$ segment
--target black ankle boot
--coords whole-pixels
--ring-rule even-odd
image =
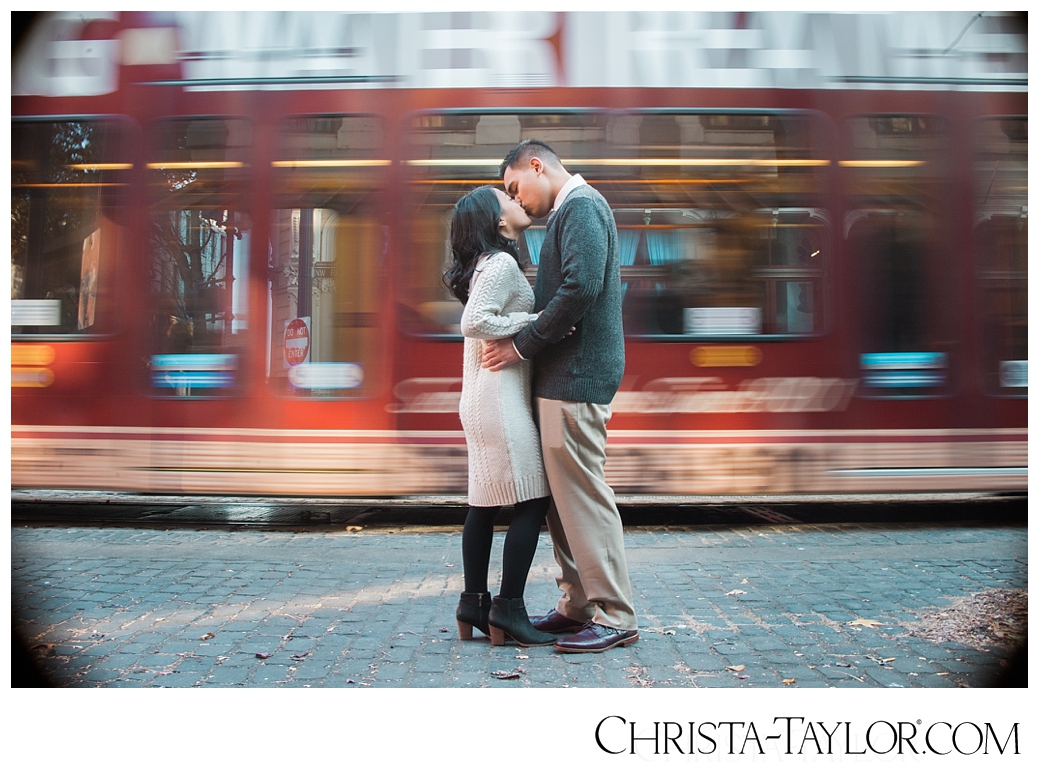
[[[491,596],[489,592],[479,593],[468,593],[462,592],[456,612],[456,620],[460,639],[469,640],[473,639],[472,631],[474,626],[485,634],[489,635],[488,615],[491,605]]]
[[[488,619],[492,644],[498,646],[504,645],[506,636],[523,647],[551,644],[555,642],[556,636],[539,631],[531,625],[522,598],[508,599],[496,595],[493,599]]]

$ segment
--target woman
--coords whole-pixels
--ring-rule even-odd
[[[482,341],[511,337],[535,318],[533,292],[520,267],[515,241],[532,222],[520,206],[495,187],[483,186],[463,196],[455,206],[451,224],[452,263],[444,277],[447,287],[465,305],[460,327],[465,339],[460,415],[468,449],[469,509],[464,524],[462,541],[464,588],[456,613],[460,639],[471,639],[473,626],[491,637],[493,645],[504,645],[506,636],[523,646],[552,644],[556,637],[537,631],[529,622],[523,599],[525,584],[550,499],[537,430],[533,417],[530,383],[531,362],[523,361],[497,373],[480,368]],[[487,582],[495,519],[503,505],[514,505],[514,514],[505,539],[500,593],[491,600]]]

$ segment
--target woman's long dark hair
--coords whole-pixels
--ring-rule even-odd
[[[501,206],[493,186],[480,186],[464,195],[455,206],[452,215],[450,234],[452,261],[442,280],[454,296],[464,304],[468,301],[470,282],[478,260],[484,254],[504,251],[519,261],[516,245],[499,232],[499,221],[501,214]]]

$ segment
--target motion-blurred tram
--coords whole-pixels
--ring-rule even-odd
[[[608,198],[619,226],[627,369],[609,427],[607,478],[622,499],[1004,492],[1027,490],[1027,16],[1015,13],[616,12],[438,13],[130,12],[41,14],[15,51],[12,64],[11,487],[145,493],[465,499],[467,458],[458,413],[462,355],[461,308],[442,285],[451,208],[465,190],[497,180],[498,163],[519,140],[539,137]],[[519,245],[530,279],[535,275],[545,225],[536,221]]]

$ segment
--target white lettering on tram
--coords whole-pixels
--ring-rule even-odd
[[[1027,34],[1009,13],[987,12],[982,19],[972,12],[854,14],[782,12],[551,12],[409,13],[181,11],[171,13],[173,37],[181,45],[176,57],[191,88],[259,88],[254,79],[270,79],[260,88],[525,87],[874,88],[985,88],[987,83],[1004,90],[1027,91]],[[49,13],[13,61],[12,94],[63,96],[102,94],[116,90],[118,65],[149,61],[119,50],[135,38],[126,28],[111,40],[84,40],[90,20],[113,18],[113,14]]]
[[[305,79],[309,77],[330,79],[328,86],[343,87],[333,79],[353,80],[354,86],[435,88],[439,87],[472,88],[501,86],[552,86],[562,82],[550,38],[557,30],[557,15],[547,12],[492,12],[477,14],[397,14],[297,12],[248,13],[234,12],[182,12],[175,14],[183,42],[181,60],[186,81],[233,81],[280,78]],[[302,88],[297,81],[285,88]]]
[[[114,12],[71,12],[56,12],[43,15],[22,45],[18,58],[12,62],[12,95],[79,96],[107,94],[115,91],[118,85],[119,43],[114,40],[83,40],[83,33],[92,22],[116,20],[119,15]]]
[[[302,12],[272,12],[266,13],[193,11],[175,13],[182,43],[181,59],[184,78],[189,81],[291,78],[296,79],[315,76],[350,78],[364,76],[375,80],[393,75],[396,57],[394,45],[395,31],[377,23],[377,15],[366,14]]]
[[[663,378],[650,381],[641,390],[620,390],[611,405],[614,413],[650,414],[755,413],[791,413],[840,412],[846,409],[858,382],[854,379],[803,377],[767,377],[744,380],[732,390],[719,378]],[[460,380],[452,378],[414,378],[399,382],[393,392],[399,402],[386,408],[392,413],[457,413],[460,399]]]
[[[549,87],[566,83],[558,68],[556,55],[550,39],[558,30],[557,14],[549,12],[486,12],[474,14],[411,14],[401,17],[399,31],[401,66],[398,70],[409,86],[469,88],[492,87]]]

